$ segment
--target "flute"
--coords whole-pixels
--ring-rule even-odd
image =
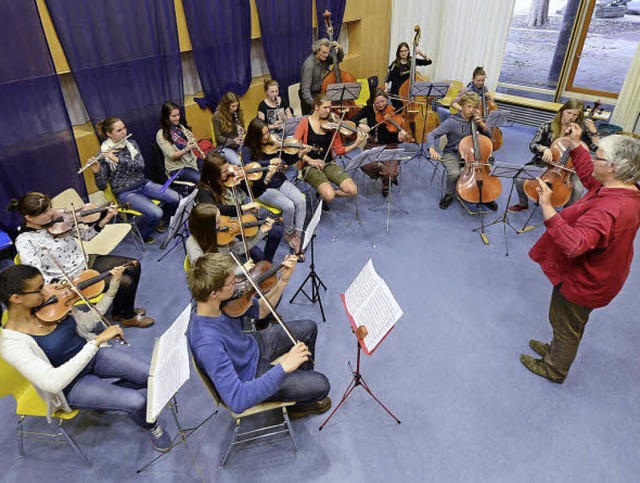
[[[85,164],[82,168],[77,171],[77,174],[81,174],[85,170],[94,164],[100,161],[105,155],[106,151],[101,151],[91,160]],[[118,149],[122,148],[121,144],[125,142],[128,138],[132,136],[133,133],[129,134],[121,140],[116,143],[110,148],[111,150]]]

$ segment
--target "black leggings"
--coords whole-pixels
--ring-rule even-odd
[[[121,317],[125,319],[129,319],[136,316],[134,308],[135,297],[141,274],[141,266],[139,262],[136,266],[127,268],[124,273],[118,290],[113,301],[112,308],[112,315]],[[96,258],[91,267],[99,272],[105,272],[115,267],[125,264],[135,259],[130,258],[110,255],[103,256],[99,255]]]

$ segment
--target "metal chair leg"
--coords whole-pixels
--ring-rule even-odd
[[[227,449],[220,463],[220,468],[223,468],[229,455],[232,448],[236,440],[239,430],[241,420],[236,418],[234,431]]]
[[[24,458],[24,439],[25,437],[23,428],[22,424],[24,420],[24,416],[20,416],[17,423],[17,442],[19,455]]]
[[[296,439],[295,439],[291,424],[286,407],[283,407],[282,409],[285,426],[287,429],[293,443],[295,452],[297,455],[298,449]]]
[[[69,445],[75,450],[89,467],[92,467],[92,463],[89,460],[84,453],[67,432],[62,425],[62,419],[59,422],[59,430],[60,432],[66,440]]]

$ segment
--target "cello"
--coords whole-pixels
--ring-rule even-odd
[[[414,28],[414,37],[413,41],[410,71],[410,76],[400,87],[398,95],[403,101],[405,108],[403,116],[407,122],[416,124],[415,129],[415,137],[418,143],[423,142],[423,133],[428,133],[440,125],[440,120],[437,114],[432,110],[430,98],[424,98],[427,106],[426,116],[422,116],[416,100],[412,94],[413,86],[415,81],[424,81],[429,80],[416,72],[416,50],[421,38],[421,27],[417,24]]]
[[[331,48],[331,53],[333,64],[333,69],[325,75],[322,81],[321,88],[321,93],[326,93],[329,85],[339,83],[358,83],[357,78],[345,70],[341,70],[335,49]],[[340,102],[340,107],[336,109],[341,117],[343,112],[347,111],[343,119],[349,119],[355,115],[357,107],[354,100],[345,100]],[[324,15],[325,28],[329,37],[330,42],[334,41],[333,35],[334,31],[331,21],[331,12],[325,9]]]
[[[486,122],[487,117],[490,112],[498,110],[498,108],[495,101],[487,99],[485,95],[486,93],[486,88],[483,84],[482,91],[481,100],[481,104],[482,110],[481,115]],[[502,147],[503,143],[503,135],[501,129],[496,127],[491,128],[493,149],[494,152],[498,150]]]
[[[457,192],[460,198],[470,203],[488,203],[496,200],[501,195],[501,182],[499,178],[489,174],[490,168],[489,160],[492,154],[492,142],[488,137],[478,134],[475,120],[471,119],[471,128],[472,134],[462,139],[459,145],[459,152],[465,163],[457,183]]]

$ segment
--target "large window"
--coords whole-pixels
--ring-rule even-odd
[[[640,8],[640,2],[631,2],[630,7],[621,2],[601,0],[516,0],[499,83],[498,91],[539,99],[559,101],[567,97],[604,97],[613,102],[621,89],[640,37],[640,16],[634,14],[633,8]]]

